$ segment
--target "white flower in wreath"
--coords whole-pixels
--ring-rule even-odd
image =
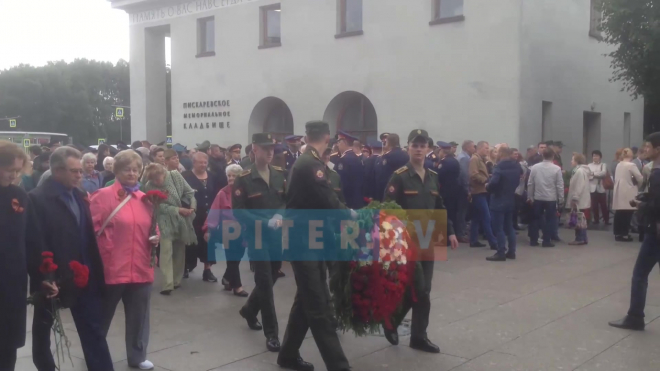
[[[366,241],[368,242],[372,242],[371,235],[370,233],[366,233],[365,236]]]
[[[393,256],[397,258],[399,258],[402,254],[402,253],[401,249],[397,248],[393,250]]]
[[[389,271],[390,264],[392,263],[388,262],[384,262],[383,265],[383,269],[387,271],[388,269]]]
[[[383,222],[382,225],[382,227],[385,231],[390,230],[393,228],[392,224],[388,222]]]
[[[399,262],[402,264],[407,264],[407,259],[405,255],[401,255],[401,256],[398,261]]]
[[[381,260],[387,255],[388,255],[389,251],[386,249],[380,249],[379,251],[379,255]]]

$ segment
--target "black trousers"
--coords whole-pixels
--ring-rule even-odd
[[[655,231],[651,231],[645,237],[639,252],[634,268],[632,277],[630,306],[628,313],[629,317],[644,318],[645,314],[644,312],[645,308],[648,284],[648,278],[656,264],[660,264],[660,249],[658,246],[658,240]]]
[[[427,339],[427,329],[429,322],[430,310],[431,306],[430,299],[434,267],[434,261],[421,261],[419,263],[423,272],[423,285],[417,282],[412,285],[423,287],[423,291],[415,293],[417,301],[413,301],[412,294],[412,287],[409,287],[404,297],[402,305],[402,310],[395,316],[393,324],[396,328],[400,325],[410,309],[412,308],[411,339]]]
[[[188,271],[192,271],[197,265],[197,260],[203,263],[216,264],[215,249],[213,248],[209,249],[209,244],[205,241],[202,226],[194,226],[195,232],[197,236],[198,243],[186,246],[185,266]]]
[[[625,236],[629,235],[630,231],[630,227],[631,221],[635,210],[616,210],[614,215],[614,219],[613,230],[615,236]]]
[[[17,349],[13,348],[0,348],[0,371],[15,371],[15,365],[17,358]]]
[[[311,329],[314,339],[328,371],[349,369],[349,363],[344,353],[334,326],[331,299],[327,281],[327,267],[323,261],[291,261],[294,272],[297,289],[278,359],[280,361],[287,361],[294,360],[300,356],[299,350],[309,328]]]
[[[103,311],[102,298],[99,292],[86,289],[78,298],[76,304],[70,308],[81,343],[86,364],[89,371],[113,371],[113,366],[103,327]],[[34,307],[34,316],[32,330],[32,344],[33,360],[38,371],[55,371],[55,362],[50,348],[51,344],[50,338],[53,321],[50,306],[40,306]],[[69,332],[69,336],[73,335]]]
[[[229,241],[229,247],[225,249],[226,263],[227,264],[223,279],[227,280],[232,289],[236,289],[242,287],[239,265],[245,254],[246,249],[243,245],[243,240],[241,239]]]
[[[262,320],[262,324],[265,336],[268,339],[278,337],[279,331],[274,301],[273,287],[278,278],[277,273],[281,267],[282,261],[253,261],[255,269],[254,275],[255,279],[255,286],[242,310],[249,316],[257,316],[261,311]]]

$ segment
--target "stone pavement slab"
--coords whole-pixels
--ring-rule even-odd
[[[441,347],[443,354],[437,355],[420,353],[407,347],[409,337],[402,336],[400,346],[392,346],[381,336],[355,337],[352,333],[340,334],[340,340],[354,370],[448,371],[609,370],[651,371],[660,369],[660,276],[655,269],[650,277],[646,312],[647,331],[633,332],[610,328],[606,322],[625,316],[629,300],[630,278],[640,243],[615,243],[610,232],[589,231],[590,245],[575,247],[562,243],[551,249],[527,246],[524,231],[519,234],[518,260],[499,263],[486,262],[485,257],[493,253],[487,249],[472,249],[464,245],[449,254],[449,261],[436,263],[433,283],[431,321],[428,331],[429,337]],[[266,351],[264,332],[250,330],[237,312],[246,300],[223,290],[221,285],[201,282],[201,265],[183,283],[183,287],[168,297],[158,295],[160,278],[158,273],[151,300],[151,334],[148,357],[159,371],[228,371],[241,370],[270,371],[281,370],[276,364],[277,354]],[[277,282],[274,290],[281,339],[284,333],[296,288],[291,266],[285,262],[283,269],[287,276]],[[116,370],[128,370],[124,339],[124,312],[119,304],[108,338]],[[69,311],[63,311],[63,320],[72,344],[71,351],[74,364],[63,364],[63,370],[85,370],[81,346]],[[320,370],[326,370],[309,331],[300,353]],[[18,371],[34,371],[29,345],[19,350]],[[245,289],[251,291],[255,284],[247,263],[241,263],[241,273]],[[573,231],[561,229],[561,238],[570,242]],[[218,277],[224,272],[225,264],[221,263],[212,268]]]

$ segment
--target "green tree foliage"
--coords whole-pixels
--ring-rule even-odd
[[[123,119],[116,118],[114,105],[130,106],[130,82],[128,62],[121,60],[114,65],[108,62],[100,62],[83,59],[78,59],[71,63],[60,62],[49,62],[46,66],[36,67],[21,65],[0,72],[0,117],[11,117],[20,116],[17,129],[10,129],[8,120],[0,121],[0,130],[39,131],[65,133],[73,137],[74,143],[86,145],[96,144],[98,138],[107,138],[111,143],[120,140],[120,125],[123,125],[123,137],[125,142],[130,142],[130,110],[126,111]]]
[[[615,46],[615,50],[608,54],[612,59],[611,66],[613,70],[613,81],[620,81],[624,87],[633,97],[644,96],[647,101],[660,102],[660,0],[603,0],[603,17],[602,30],[604,34],[604,41]]]

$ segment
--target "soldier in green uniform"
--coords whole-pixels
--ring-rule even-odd
[[[240,165],[243,169],[247,169],[248,167],[254,163],[254,154],[252,150],[252,145],[250,144],[246,146],[246,153],[247,155],[241,159]]]
[[[325,262],[321,259],[294,259],[291,263],[294,271],[297,288],[281,350],[277,362],[283,368],[308,371],[315,369],[313,365],[302,360],[298,352],[308,330],[310,328],[315,341],[328,370],[337,371],[350,369],[348,361],[344,353],[335,330],[331,311],[332,305],[328,287]],[[294,223],[302,222],[294,219],[296,211],[334,209],[344,210],[355,218],[355,212],[347,209],[328,182],[327,168],[321,158],[327,148],[330,138],[329,126],[326,122],[314,121],[306,123],[306,150],[297,160],[291,170],[289,186],[287,192],[287,203],[288,215],[293,215]],[[306,245],[307,236],[290,235],[290,245],[295,246]]]
[[[251,165],[235,180],[232,196],[232,205],[234,216],[244,227],[244,234],[248,240],[248,253],[254,266],[256,285],[247,302],[239,312],[253,330],[263,329],[266,337],[268,350],[276,352],[280,349],[277,318],[274,304],[273,287],[278,277],[277,273],[281,267],[282,241],[282,216],[285,206],[286,180],[282,168],[270,165],[273,158],[272,134],[260,133],[252,135],[253,150],[255,154],[255,163]],[[263,326],[258,323],[257,316],[261,310]],[[257,233],[257,223],[260,223],[260,233]],[[260,236],[259,242],[255,237]]]
[[[439,190],[438,175],[432,169],[425,169],[424,163],[428,148],[429,135],[425,130],[415,129],[410,134],[408,138],[408,152],[410,159],[408,164],[394,172],[385,190],[385,201],[394,201],[404,209],[413,210],[432,210],[445,209]],[[409,291],[405,297],[402,310],[393,321],[394,330],[385,330],[385,336],[392,345],[398,345],[398,334],[396,329],[411,308],[413,309],[411,331],[410,348],[432,353],[439,353],[440,349],[428,339],[426,331],[428,326],[431,303],[430,296],[434,265],[433,257],[418,262],[423,272],[423,282],[417,282],[412,286],[423,289],[416,291],[416,302]],[[451,221],[447,219],[447,233],[452,249],[458,248],[458,244]]]

